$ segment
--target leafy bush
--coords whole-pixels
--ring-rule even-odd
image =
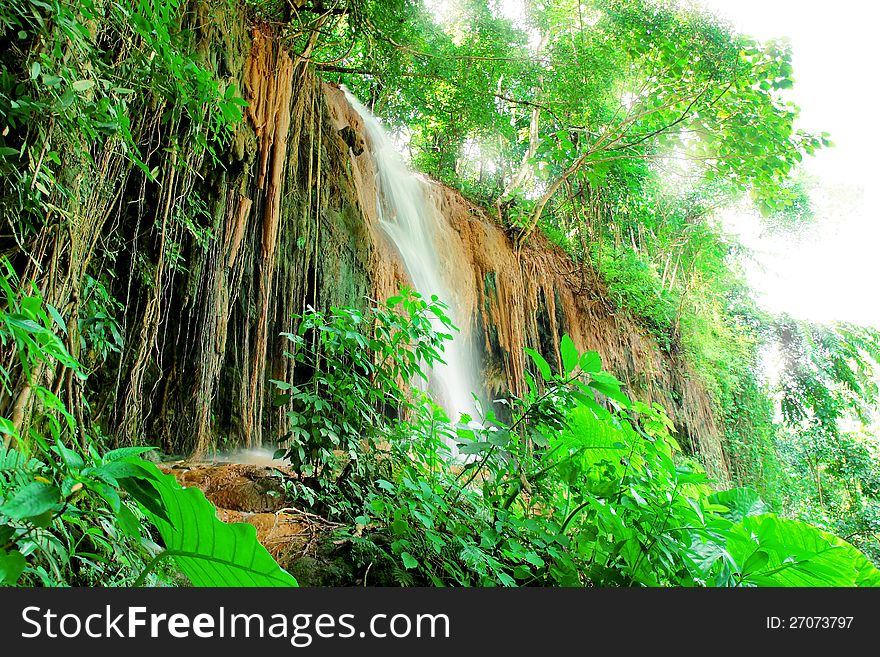
[[[423,392],[409,384],[415,377],[427,381],[424,369],[442,358],[442,342],[450,336],[434,331],[434,326],[451,327],[444,305],[435,297],[428,302],[417,293],[404,289],[400,294],[365,312],[350,308],[332,308],[328,314],[312,310],[300,316],[297,334],[284,334],[294,346],[289,356],[308,373],[301,384],[272,380],[279,392],[275,403],[289,406],[289,446],[279,451],[303,477],[307,485],[299,485],[299,494],[313,503],[320,492],[320,510],[334,514],[350,513],[349,500],[363,500],[365,485],[375,479],[382,460],[380,444],[389,440],[395,427],[389,418],[403,418],[421,409],[425,401]]]
[[[635,317],[646,324],[661,344],[668,346],[674,335],[677,321],[676,312],[677,306],[675,296],[669,291],[665,290],[656,271],[637,254],[623,247],[612,253],[603,253],[599,263],[599,270],[608,286],[610,297],[618,307],[629,312]]]
[[[779,498],[789,517],[812,521],[823,528],[846,537],[880,564],[880,466],[877,434],[867,427],[876,408],[878,393],[876,376],[880,355],[880,332],[873,329],[848,325],[823,326],[782,316],[772,325],[772,337],[777,340],[783,357],[778,383],[778,407],[784,423],[776,435],[776,450],[789,475],[779,490]]]
[[[0,341],[13,347],[18,361],[9,369],[0,369],[6,408],[14,408],[12,401],[25,393],[23,387],[14,387],[14,381],[23,380],[38,400],[24,437],[10,418],[0,417],[0,427],[5,439],[0,457],[0,560],[3,564],[1,582],[7,584],[21,582],[33,585],[130,585],[151,557],[154,546],[137,504],[120,493],[116,478],[130,466],[120,460],[145,452],[151,448],[133,448],[111,451],[101,456],[72,413],[50,389],[41,384],[44,377],[38,373],[68,367],[77,377],[85,376],[56,331],[67,326],[55,309],[45,305],[37,290],[21,290],[9,265],[0,277],[0,288],[4,293],[5,309],[0,312]]]
[[[38,457],[29,457],[16,449],[0,449],[0,584],[37,585],[124,586],[133,584],[139,572],[145,568],[157,546],[153,542],[144,517],[137,504],[120,492],[115,477],[133,467],[120,459],[149,449],[143,448],[112,451],[101,457],[91,448],[85,453],[65,447],[60,441],[35,451]],[[158,584],[168,573],[151,576],[149,582]]]
[[[169,560],[196,586],[296,586],[296,580],[280,567],[257,541],[255,528],[245,523],[226,524],[217,519],[215,509],[198,489],[183,489],[172,475],[162,474],[155,465],[136,456],[151,449],[142,447],[120,448],[99,457],[93,447],[85,457],[59,443],[49,449],[58,459],[42,461],[13,450],[0,449],[0,580],[0,584],[119,586],[167,583],[172,571],[156,569]],[[164,549],[153,541],[149,527],[156,527]]]
[[[413,394],[405,417],[376,413],[372,435],[383,435],[390,444],[390,474],[365,487],[363,512],[355,518],[352,537],[370,563],[390,564],[397,583],[478,586],[550,585],[653,586],[880,585],[880,572],[857,550],[843,540],[803,522],[781,519],[770,512],[755,492],[743,488],[716,494],[700,464],[683,455],[671,433],[674,427],[661,407],[630,400],[617,379],[603,371],[596,352],[579,353],[566,335],[560,343],[565,375],[556,374],[538,352],[526,349],[542,379],[527,377],[528,391],[523,398],[508,398],[512,419],[504,422],[488,409],[475,421],[465,416],[455,427],[423,396]],[[450,436],[455,436],[459,460],[448,465]],[[396,396],[401,390],[399,380],[392,378]],[[325,398],[332,407],[345,401]],[[376,353],[359,358],[372,363]],[[381,340],[365,343],[372,350]]]

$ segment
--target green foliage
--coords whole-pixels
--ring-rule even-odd
[[[776,193],[776,203],[773,208],[763,207],[759,203],[758,208],[764,215],[764,225],[770,234],[779,234],[798,239],[804,232],[815,224],[816,220],[810,197],[810,181],[802,174],[780,185]]]
[[[610,298],[618,307],[624,309],[646,325],[658,339],[660,343],[668,348],[675,336],[677,317],[676,295],[665,289],[656,270],[630,249],[624,247],[616,252],[607,250],[599,254],[598,269],[607,285]]]
[[[0,452],[0,561],[4,584],[54,585],[129,585],[152,556],[153,543],[136,503],[122,495],[115,481],[121,465],[117,459],[149,451],[149,447],[112,451],[101,456],[96,448],[97,441],[85,435],[70,410],[47,388],[39,384],[33,373],[40,368],[69,367],[76,376],[85,376],[56,333],[67,326],[56,310],[45,305],[37,290],[22,289],[10,268],[0,276],[0,285],[5,295],[5,309],[0,312],[0,336],[4,344],[15,344],[18,361],[10,370],[2,369],[5,399],[15,398],[11,382],[20,371],[37,397],[38,405],[26,436],[20,436],[18,427],[8,418],[0,417],[0,426],[5,440]]]
[[[780,518],[772,514],[749,515],[730,529],[725,545],[728,552],[736,562],[742,564],[741,572],[744,583],[759,586],[790,586],[794,587],[837,586],[880,586],[880,571],[858,550],[838,537],[818,529],[806,523]]]
[[[186,132],[189,142],[216,160],[218,147],[229,142],[233,125],[242,119],[241,109],[245,104],[235,88],[220,81],[196,58],[192,31],[182,23],[184,4],[179,0],[128,0],[122,3],[66,2],[35,3],[15,0],[0,8],[0,21],[8,47],[0,59],[0,121],[6,127],[0,139],[0,199],[5,217],[15,234],[35,229],[49,218],[67,212],[79,184],[70,177],[69,168],[99,167],[95,159],[99,148],[109,144],[152,180],[159,170],[149,163],[141,142],[140,116],[150,105],[166,107],[160,118],[161,124]]]
[[[14,346],[17,357],[17,364],[25,378],[29,380],[35,367],[57,363],[78,373],[80,369],[79,364],[69,353],[62,339],[57,335],[57,331],[66,332],[66,325],[56,309],[44,303],[39,291],[33,286],[30,290],[22,289],[19,280],[7,258],[0,262],[0,288],[4,296],[5,308],[0,315],[0,344]],[[12,378],[16,373],[14,369],[10,370],[7,366],[0,365],[0,379],[5,394],[12,396]],[[53,410],[64,412],[54,394],[43,386],[35,385],[35,390]],[[60,429],[55,421],[53,431],[57,433]]]
[[[0,449],[0,560],[13,565],[0,584],[39,585],[121,586],[132,585],[140,571],[146,567],[156,547],[138,505],[123,494],[115,483],[117,474],[126,467],[118,459],[121,451],[109,452],[101,458],[92,447],[85,452],[68,448],[57,442],[46,451],[37,450],[38,457],[28,457],[15,449]],[[150,578],[151,584],[161,581],[167,574],[161,573]],[[135,453],[150,450],[140,447]]]
[[[837,434],[839,421],[849,413],[866,423],[869,419],[872,407],[877,400],[878,390],[875,368],[880,360],[880,330],[843,324],[833,327],[829,327],[797,321],[787,316],[781,316],[774,328],[785,361],[780,382],[781,394],[781,411],[787,423],[831,435]]]
[[[12,420],[0,416],[0,430],[6,439],[0,450],[0,585],[37,585],[124,586],[165,583],[170,573],[156,567],[169,557],[195,586],[296,586],[296,580],[282,570],[256,539],[254,527],[243,523],[228,525],[216,518],[215,509],[197,489],[183,489],[172,475],[163,475],[154,464],[140,458],[150,447],[126,447],[99,453],[100,439],[87,435],[72,413],[51,391],[37,384],[33,372],[37,366],[68,367],[85,379],[77,362],[55,332],[67,326],[56,310],[46,306],[37,290],[24,294],[11,271],[0,274],[0,287],[6,295],[6,310],[0,310],[0,338],[17,346],[18,366],[37,394],[39,404],[25,440]],[[12,397],[9,371],[2,370],[6,397]],[[165,549],[154,543],[150,527],[155,527]]]
[[[87,275],[82,288],[85,294],[79,310],[79,318],[78,325],[80,354],[83,361],[96,367],[103,363],[114,354],[120,354],[124,344],[122,329],[117,318],[124,310],[121,304],[111,296],[104,284]]]
[[[175,566],[196,586],[296,586],[296,581],[284,571],[257,541],[255,529],[246,523],[226,524],[217,519],[215,509],[198,489],[183,489],[172,475],[163,475],[155,465],[136,456],[152,448],[123,448],[98,456],[92,447],[86,455],[58,443],[50,449],[55,461],[28,459],[16,450],[0,450],[0,535],[4,544],[0,545],[0,584],[32,583],[45,585],[132,586],[161,582],[167,571],[154,572],[161,561],[171,558]],[[155,544],[150,536],[149,525],[156,527],[165,549]]]
[[[502,201],[502,219],[530,228],[549,210],[545,225],[555,229],[578,215],[576,200],[596,190],[624,199],[658,174],[649,164],[688,160],[688,176],[725,187],[729,196],[748,190],[766,214],[798,213],[802,199],[786,181],[804,155],[830,143],[825,135],[809,135],[793,127],[799,111],[784,95],[793,84],[790,47],[783,41],[759,42],[739,34],[707,12],[670,0],[592,0],[588,2],[525,3],[522,20],[512,21],[497,6],[482,2],[456,3],[455,9],[432,18],[421,2],[343,3],[353,16],[321,23],[333,36],[313,54],[319,70],[342,80],[395,128],[406,128],[415,166],[489,204]]]
[[[441,411],[421,397],[405,417],[376,415],[390,443],[390,475],[376,479],[365,491],[363,511],[353,519],[356,531],[352,536],[371,561],[389,565],[397,583],[476,586],[511,586],[528,584],[618,586],[748,586],[781,585],[874,586],[880,574],[861,552],[841,539],[805,523],[775,517],[755,492],[744,488],[716,494],[700,465],[684,455],[671,433],[673,425],[661,407],[630,400],[618,380],[603,371],[596,352],[579,353],[566,335],[560,345],[564,374],[555,373],[539,353],[526,349],[541,379],[527,375],[528,391],[524,398],[509,397],[510,421],[503,421],[487,409],[476,422],[467,417],[451,427]],[[450,469],[443,460],[450,436],[455,436],[458,460]]]
[[[865,427],[873,418],[877,402],[877,364],[880,360],[880,335],[876,330],[848,325],[825,326],[798,321],[784,315],[770,328],[783,358],[777,386],[779,410],[785,424],[776,436],[776,448],[789,476],[779,492],[781,503],[791,517],[809,519],[822,527],[845,537],[880,564],[880,486],[880,454],[876,432]]]
[[[402,417],[410,414],[424,403],[423,394],[409,384],[416,378],[428,381],[423,369],[442,359],[442,342],[450,335],[437,332],[435,326],[452,330],[444,305],[435,297],[428,301],[415,292],[403,288],[399,294],[365,312],[350,308],[332,308],[328,314],[313,310],[295,317],[299,322],[297,334],[285,334],[294,347],[289,356],[308,373],[300,384],[273,380],[277,389],[276,404],[289,407],[289,446],[281,451],[308,483],[299,492],[310,499],[319,492],[332,513],[344,512],[352,500],[363,499],[363,486],[374,479],[382,459],[380,444],[390,439],[387,417]]]

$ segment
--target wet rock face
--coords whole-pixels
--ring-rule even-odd
[[[345,125],[339,132],[342,139],[350,148],[353,156],[359,156],[364,150],[364,144],[363,140],[350,125]]]
[[[284,333],[296,333],[298,315],[311,306],[324,312],[332,306],[362,306],[372,292],[373,248],[351,167],[351,152],[364,152],[364,143],[352,126],[339,125],[327,104],[323,83],[303,63],[295,63],[265,26],[245,27],[232,19],[206,33],[206,52],[223,52],[225,58],[238,63],[231,71],[235,85],[249,102],[244,119],[237,127],[224,168],[206,164],[199,196],[211,218],[211,240],[193,251],[187,267],[159,285],[168,296],[148,351],[156,357],[144,359],[143,369],[123,372],[123,388],[128,378],[138,381],[118,414],[127,421],[109,425],[123,443],[138,432],[170,453],[207,455],[220,443],[248,447],[278,442],[287,432],[286,407],[274,404],[276,391],[269,380],[293,381],[309,373],[295,370]],[[149,308],[127,308],[128,322],[135,334],[125,339],[135,344],[142,323],[150,320]],[[131,298],[149,297],[150,290],[133,281]],[[115,371],[108,370],[108,396],[116,389]],[[136,225],[124,228],[135,234]],[[229,28],[235,38],[221,32]]]

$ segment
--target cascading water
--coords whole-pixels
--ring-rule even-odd
[[[434,294],[449,306],[448,316],[460,327],[455,294],[443,280],[439,258],[444,251],[439,241],[438,228],[444,220],[434,203],[430,201],[424,180],[408,169],[390,136],[371,112],[342,85],[345,97],[364,123],[378,175],[377,209],[381,227],[399,252],[407,272],[416,290],[427,298]],[[474,384],[476,380],[474,363],[468,356],[459,336],[445,344],[444,363],[436,363],[430,378],[430,388],[437,402],[445,409],[451,420],[458,421],[462,413],[476,417],[471,391],[476,390]],[[447,331],[438,320],[433,319],[434,328],[440,331]]]

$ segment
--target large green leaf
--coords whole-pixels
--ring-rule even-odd
[[[580,366],[583,371],[592,373],[599,372],[601,368],[601,360],[597,351],[586,351],[580,357]]]
[[[550,366],[541,354],[533,349],[525,347],[523,350],[532,360],[538,368],[544,380],[549,381],[553,380],[553,375]]]
[[[880,587],[880,571],[856,548],[839,537],[802,522],[780,518],[773,514],[746,516],[741,522],[733,526],[727,540],[727,550],[736,562],[741,565],[745,582],[759,586],[814,587],[820,586],[851,587]]]
[[[164,508],[167,520],[142,503],[144,511],[157,528],[165,545],[165,551],[157,559],[170,557],[190,580],[194,586],[217,587],[274,587],[297,586],[296,579],[280,567],[264,547],[257,541],[255,527],[245,523],[226,524],[217,518],[215,508],[198,488],[182,488],[172,474],[165,475],[152,463],[138,459],[131,459],[149,478],[127,478],[119,481],[127,491],[132,480],[141,484],[134,488],[136,500],[142,497],[145,490],[154,490],[158,496],[157,502]]]
[[[631,401],[621,390],[622,383],[613,376],[605,372],[596,372],[591,375],[589,386],[594,389],[617,402],[625,408],[631,407]]]

